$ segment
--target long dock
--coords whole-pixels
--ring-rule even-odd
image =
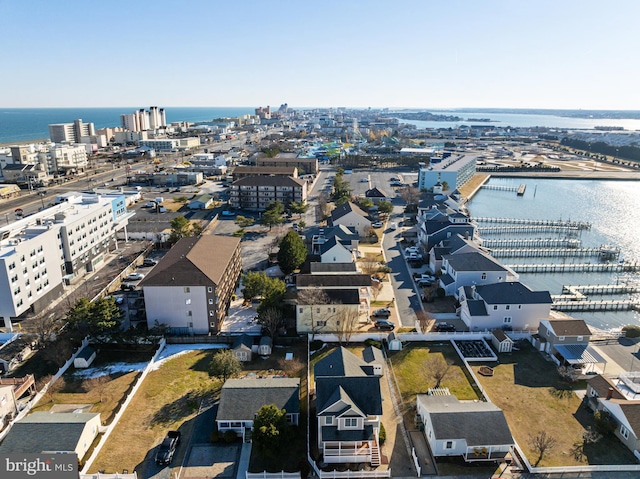
[[[552,308],[558,311],[621,311],[636,310],[640,309],[640,303],[632,300],[600,300],[598,301],[554,301]]]
[[[519,264],[507,265],[505,266],[519,273],[535,273],[590,272],[635,272],[640,271],[640,262],[625,262],[623,263],[575,263],[557,264],[553,263],[549,264]]]
[[[583,294],[615,295],[616,294],[627,294],[640,293],[640,285],[616,284],[602,284],[600,285],[563,285],[562,290],[563,294],[569,294],[576,292]]]
[[[492,248],[509,247],[513,248],[518,247],[545,247],[549,248],[553,247],[578,248],[581,246],[581,240],[576,238],[540,238],[500,239],[482,239],[482,247]]]
[[[483,189],[502,191],[518,192],[518,188],[513,186],[485,184],[480,187]]]
[[[516,226],[500,226],[478,227],[479,235],[504,234],[533,233],[537,234],[544,233],[559,233],[564,232],[564,234],[576,234],[580,231],[577,227],[571,226],[538,225],[537,225],[520,225]]]
[[[596,256],[609,259],[615,258],[619,255],[620,251],[607,250],[606,255],[602,247],[591,247],[589,248],[497,248],[491,250],[491,254],[495,257],[582,257],[591,257]]]
[[[472,217],[476,222],[491,223],[516,224],[528,225],[547,226],[565,227],[574,228],[582,230],[586,230],[591,229],[591,223],[585,222],[566,220],[533,219],[514,218],[494,217]]]

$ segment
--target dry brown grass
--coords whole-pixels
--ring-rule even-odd
[[[529,444],[529,436],[543,429],[557,441],[557,446],[548,452],[538,466],[565,466],[589,464],[630,464],[635,462],[630,452],[615,438],[604,438],[598,443],[587,447],[585,458],[581,462],[574,459],[571,450],[576,442],[580,440],[587,427],[594,426],[593,417],[573,391],[570,386],[562,381],[553,363],[545,361],[539,353],[530,346],[508,355],[500,355],[500,364],[488,363],[494,370],[494,375],[490,378],[476,374],[481,364],[474,365],[472,369],[493,402],[503,410],[514,438],[524,452],[530,462],[535,463],[538,457]],[[585,388],[583,383],[577,388]]]
[[[73,381],[66,378],[65,386],[61,390],[54,393],[52,399],[46,394],[32,410],[33,412],[50,410],[54,404],[92,404],[91,412],[97,412],[101,414],[101,418],[102,424],[109,424],[117,411],[119,404],[123,401],[130,390],[134,385],[136,380],[140,373],[136,372],[132,372],[116,376],[111,376],[105,384],[101,395],[99,388],[91,388],[91,385],[86,381]]]
[[[481,173],[476,173],[470,180],[459,188],[460,194],[461,192],[462,197],[468,197],[479,185],[483,183],[486,179],[490,175]]]

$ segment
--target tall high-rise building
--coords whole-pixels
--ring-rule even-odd
[[[77,119],[72,123],[50,124],[49,127],[50,138],[52,142],[57,143],[67,142],[72,143],[79,143],[82,136],[95,136],[95,128],[93,123],[84,123],[81,119]]]
[[[121,124],[124,129],[135,132],[139,132],[149,130],[156,130],[167,127],[165,110],[156,106],[152,106],[148,112],[143,109],[136,110],[133,114],[125,114],[121,115]]]

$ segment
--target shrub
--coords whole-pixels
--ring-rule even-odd
[[[216,427],[214,428],[211,433],[210,436],[210,442],[215,443],[219,441],[220,439],[220,434]]]
[[[311,472],[311,468],[307,459],[301,459],[298,464],[298,470],[300,471],[301,477],[303,479],[307,478],[308,477],[310,472]]]
[[[231,430],[228,430],[224,432],[223,437],[225,442],[230,443],[236,441],[237,437],[237,435],[235,431]]]
[[[388,266],[383,266],[379,268],[379,272],[384,273],[391,273],[392,271],[392,269]]]
[[[442,298],[446,297],[445,296],[445,290],[443,288],[439,287],[436,292],[437,297]]]
[[[640,337],[640,326],[634,325],[627,325],[622,328],[622,330],[627,338],[635,338]]]
[[[379,341],[369,338],[370,339],[366,339],[364,343],[366,347],[367,346],[373,346],[379,348],[377,349],[381,349],[381,345],[380,341]]]
[[[381,422],[380,424],[379,439],[380,445],[384,444],[384,443],[386,440],[386,431],[383,424]]]

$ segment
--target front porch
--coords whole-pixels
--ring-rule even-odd
[[[327,441],[322,443],[322,453],[323,461],[328,464],[339,463],[370,463],[372,467],[376,467],[380,465],[380,450],[377,435],[370,441]]]
[[[463,457],[466,462],[509,462],[511,459],[511,446],[504,445],[502,446],[494,446],[489,445],[483,446],[467,447],[466,451]]]

